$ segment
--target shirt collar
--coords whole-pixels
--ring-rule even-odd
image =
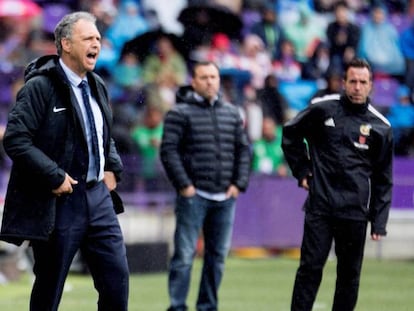
[[[79,85],[82,81],[83,80],[87,81],[87,80],[86,76],[84,79],[81,78],[74,72],[63,62],[61,58],[59,58],[59,62],[63,70],[72,86],[78,87]]]
[[[194,96],[194,98],[199,102],[207,102],[207,99],[203,97],[197,93],[195,91]],[[213,100],[209,102],[211,104],[209,105],[214,105],[214,103],[218,100],[218,96],[216,96]]]

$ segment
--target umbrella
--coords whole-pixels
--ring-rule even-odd
[[[150,54],[154,53],[156,41],[162,37],[166,37],[170,39],[177,52],[181,54],[186,59],[186,52],[183,46],[181,38],[176,35],[172,33],[165,32],[162,28],[159,28],[154,30],[146,32],[126,42],[122,48],[121,55],[128,53],[132,53],[136,55],[141,62]]]
[[[29,0],[0,0],[0,17],[31,17],[39,15],[42,11],[40,6],[34,2]]]
[[[215,5],[194,5],[183,9],[178,16],[178,21],[183,24],[184,27],[200,27],[211,34],[218,33],[218,32],[227,34],[230,38],[239,38],[243,25],[241,18],[227,7],[217,4]]]

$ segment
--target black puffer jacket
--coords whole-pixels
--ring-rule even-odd
[[[167,113],[164,123],[164,130],[160,154],[166,173],[177,191],[192,184],[198,189],[213,193],[225,192],[230,184],[235,184],[242,192],[247,188],[250,169],[250,155],[249,144],[240,115],[236,107],[218,100],[212,105],[206,102],[198,102],[191,87],[181,87],[177,93],[176,106]]]
[[[346,97],[336,94],[314,99],[309,107],[301,112],[284,126],[282,146],[287,160],[295,177],[300,181],[311,174],[309,196],[304,208],[309,212],[356,220],[370,220],[372,224],[372,232],[378,234],[385,234],[385,228],[391,203],[393,143],[392,131],[389,122],[367,102],[363,105],[352,104]]]
[[[56,203],[56,197],[52,194],[52,190],[58,188],[64,180],[66,171],[81,183],[85,184],[87,168],[87,160],[75,159],[74,149],[76,145],[81,144],[82,148],[87,148],[83,128],[83,122],[75,97],[63,71],[58,62],[58,56],[44,56],[29,64],[25,72],[25,84],[17,95],[17,100],[10,113],[4,139],[4,146],[7,153],[13,161],[12,170],[6,196],[0,239],[19,244],[25,239],[30,240],[35,239],[46,240],[54,227]],[[104,121],[104,138],[105,170],[114,172],[118,179],[122,169],[122,163],[110,135],[111,131],[112,113],[109,106],[107,92],[102,80],[96,74],[88,73],[88,79],[92,94],[100,105]],[[77,175],[70,171],[73,161],[79,161],[84,168],[84,172]]]

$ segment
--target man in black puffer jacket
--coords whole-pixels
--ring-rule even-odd
[[[225,259],[229,251],[235,210],[235,200],[239,193],[247,188],[250,169],[250,157],[249,144],[240,115],[236,107],[221,100],[218,95],[220,84],[219,69],[213,62],[197,63],[193,69],[191,86],[181,87],[177,93],[177,104],[166,116],[164,123],[164,132],[161,147],[161,159],[168,177],[177,191],[176,212],[175,250],[170,265],[169,281],[170,311],[187,311],[186,300],[190,284],[191,270],[198,237],[201,229],[203,230],[205,249],[203,273],[197,303],[197,311],[217,310],[217,293],[222,277]]]

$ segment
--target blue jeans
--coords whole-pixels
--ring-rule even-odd
[[[204,250],[204,259],[200,284],[199,293],[196,305],[198,311],[217,310],[217,294],[224,270],[224,264],[230,248],[235,211],[235,199],[233,198],[220,202],[213,201],[205,199],[197,195],[189,198],[178,196],[176,202],[176,226],[174,240],[174,253],[170,262],[168,283],[171,307],[167,310],[174,311],[182,311],[187,310],[186,301],[189,290],[193,260],[195,255],[197,242],[201,229],[203,233],[205,249]]]

